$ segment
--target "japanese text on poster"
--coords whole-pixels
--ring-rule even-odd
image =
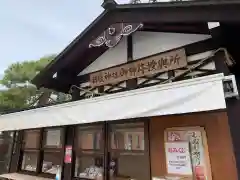
[[[167,164],[167,168],[168,174],[187,175],[192,175],[192,168],[190,155],[189,148],[189,143],[187,142],[166,142],[165,145],[166,158]]]

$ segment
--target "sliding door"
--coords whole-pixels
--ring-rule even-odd
[[[109,131],[108,155],[109,155],[108,159],[109,163],[108,162],[109,180],[127,180],[131,179],[138,180],[150,180],[150,173],[148,143],[148,129],[146,123],[142,122],[123,122],[121,123],[115,123],[109,125]]]

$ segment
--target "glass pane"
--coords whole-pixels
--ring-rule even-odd
[[[127,150],[144,150],[144,124],[142,123],[135,123],[137,124],[132,123],[130,124],[114,125],[112,126],[111,137],[111,147],[112,149]]]
[[[45,139],[45,146],[48,147],[62,147],[61,136],[61,131],[62,133],[61,129],[48,129],[50,130],[46,130],[44,135]]]
[[[12,132],[2,132],[0,135],[0,173],[7,173],[9,168],[12,153],[13,137],[14,133]]]
[[[52,152],[50,153],[44,153],[43,161],[42,170],[43,173],[56,174],[57,172],[58,167],[60,167],[62,163],[63,160],[62,153],[58,152]]]
[[[131,179],[138,180],[149,180],[149,169],[148,156],[146,156],[142,153],[133,153],[135,154],[127,155],[121,155],[117,157],[114,157],[112,156],[110,164],[110,180],[127,180]]]
[[[103,157],[94,157],[86,156],[84,157],[80,157],[76,159],[75,170],[75,177],[77,177],[89,179],[93,179],[102,180],[103,178],[103,170],[104,172],[103,165]]]
[[[23,156],[22,165],[21,169],[23,170],[30,171],[36,171],[37,163],[38,159],[38,155],[37,152],[24,152]]]
[[[103,139],[102,135],[102,131],[101,127],[79,127],[77,130],[77,148],[82,149],[87,149],[91,150],[95,149],[97,150],[101,149],[101,146]]]
[[[23,137],[24,144],[24,148],[35,148],[35,149],[39,148],[40,132],[39,130],[27,130],[29,131],[24,131],[24,139]]]

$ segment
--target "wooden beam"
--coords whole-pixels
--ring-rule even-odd
[[[74,157],[72,152],[72,155],[72,162],[67,164],[65,162],[64,164],[62,176],[63,176],[62,179],[67,180],[71,180],[73,176],[73,171],[74,171],[73,169],[75,160]],[[63,147],[70,146],[72,147],[72,151],[73,152],[74,136],[74,132],[75,130],[74,126],[66,126],[65,131],[65,146]]]
[[[240,122],[238,116],[239,118],[240,106],[240,101],[237,99],[226,99],[227,111],[228,121],[230,128],[231,135],[234,151],[236,162],[237,169],[239,178],[240,176],[240,141],[240,137],[239,139],[240,133],[239,131],[240,127]],[[238,85],[238,89],[239,91],[239,87]]]
[[[160,22],[165,23],[163,22],[170,23],[181,23],[186,22],[184,23],[203,22],[240,22],[240,12],[239,10],[240,6],[240,2],[237,0],[211,0],[209,1],[201,0],[198,1],[189,1],[165,3],[140,4],[133,5],[131,4],[122,5],[118,5],[115,11],[114,16],[118,21],[131,22],[155,23]]]
[[[56,59],[34,78],[33,83],[38,86],[42,86],[42,81],[51,81],[53,74],[63,69],[70,64],[74,63],[79,57],[79,55],[83,54],[88,48],[89,42],[93,39],[97,37],[100,33],[110,25],[117,22],[132,22],[155,23],[177,23],[208,22],[240,22],[240,2],[236,0],[212,0],[210,1],[189,1],[173,3],[155,3],[151,4],[123,5],[117,5],[116,8],[110,11],[106,10],[69,45],[65,50],[56,57]]]
[[[218,54],[217,52],[213,58],[215,63],[217,73],[223,73],[225,76],[230,75],[230,71],[225,61],[226,61],[226,58],[224,52],[218,52]]]
[[[86,68],[92,63],[100,56],[109,49],[107,48],[109,47],[103,46],[99,47],[96,47],[88,48],[82,56],[79,56],[75,62],[67,65],[61,72],[63,73],[66,72],[72,76],[77,76],[80,72]]]
[[[131,35],[127,37],[127,62],[129,62],[133,61],[133,40],[132,35]],[[126,81],[126,87],[129,89],[135,89],[137,86],[137,80],[136,78],[134,79],[130,79]]]
[[[80,94],[80,89],[76,88],[78,87],[75,87],[71,88],[72,93],[71,91],[72,99],[74,101],[81,99]]]
[[[68,81],[68,77],[64,77],[63,79],[63,77],[60,79],[50,79],[52,80],[45,83],[47,84],[43,84],[43,86],[48,88],[49,89],[55,90],[59,92],[68,93],[69,93],[69,91],[72,84],[73,86],[74,82],[75,81],[71,81],[70,77]]]
[[[187,45],[179,48],[185,48],[186,54],[188,56],[196,54],[207,51],[212,50],[220,47],[219,46],[213,39],[208,39],[203,41],[202,41]],[[86,74],[82,76],[79,76],[75,77],[74,81],[76,84],[80,84],[86,82],[88,82],[90,78],[89,75],[91,74]],[[121,66],[119,65],[115,66],[113,67],[116,67]],[[178,49],[177,47],[176,49]]]
[[[204,23],[144,23],[144,25],[141,31],[161,32],[182,33],[195,34],[210,34],[207,22],[202,22]]]

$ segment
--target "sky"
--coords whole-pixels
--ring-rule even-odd
[[[103,11],[102,4],[103,0],[0,0],[0,79],[4,71],[8,66],[15,62],[30,60],[36,60],[46,55],[55,54],[59,53],[79,34]],[[117,3],[122,4],[128,3],[131,0],[116,0]],[[143,2],[147,2],[149,0],[140,0]],[[160,0],[165,1],[167,0]]]
[[[5,69],[14,62],[29,60],[36,60],[43,56],[51,54],[58,54],[100,14],[104,10],[101,6],[103,0],[0,0],[0,75],[2,75]],[[130,0],[117,0],[118,3],[126,3]]]

